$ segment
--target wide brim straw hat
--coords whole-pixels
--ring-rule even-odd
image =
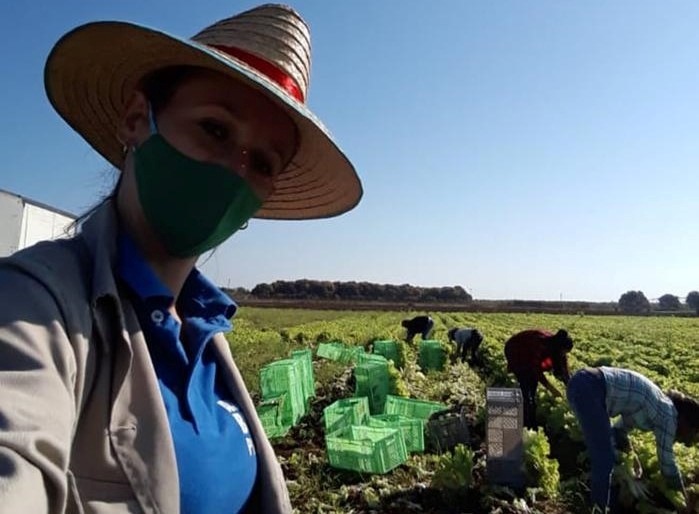
[[[117,129],[127,101],[143,77],[156,70],[173,66],[194,66],[216,71],[240,81],[261,92],[286,112],[296,126],[299,138],[297,151],[288,167],[275,178],[274,191],[254,216],[271,219],[307,219],[331,217],[352,209],[362,197],[362,186],[353,166],[324,126],[305,105],[310,73],[310,32],[304,20],[291,7],[267,4],[238,14],[209,26],[190,39],[179,38],[154,29],[126,22],[95,22],[80,26],[62,37],[50,52],[45,69],[45,87],[51,104],[70,126],[110,163],[119,169],[123,169],[123,145],[117,137]]]

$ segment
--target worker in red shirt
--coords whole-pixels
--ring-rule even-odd
[[[573,342],[566,330],[560,329],[555,334],[544,330],[525,330],[514,335],[505,344],[505,354],[508,365],[508,371],[514,373],[519,383],[524,403],[524,424],[526,428],[536,429],[536,390],[540,382],[545,387],[555,396],[563,396],[547,379],[545,373],[552,370],[555,377],[567,384],[570,374],[568,366],[567,355],[573,347]]]

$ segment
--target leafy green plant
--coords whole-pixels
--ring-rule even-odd
[[[554,498],[558,496],[560,478],[558,461],[550,458],[550,446],[547,437],[541,428],[537,431],[526,429],[524,431],[524,467],[525,477],[529,486],[535,488],[544,496],[548,498]]]
[[[455,447],[453,451],[440,456],[437,461],[437,468],[431,482],[432,487],[443,490],[466,490],[472,485],[473,481],[474,451],[469,448],[460,444]]]
[[[390,394],[405,397],[409,397],[410,393],[402,376],[398,369],[394,365],[393,361],[389,360],[388,362],[389,390]]]

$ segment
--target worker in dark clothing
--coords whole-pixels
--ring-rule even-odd
[[[466,362],[468,350],[471,350],[471,363],[476,362],[477,352],[478,349],[483,340],[483,336],[477,329],[467,327],[465,328],[453,328],[448,331],[449,342],[454,342],[456,345],[456,357],[461,359],[461,363]]]
[[[570,378],[567,357],[573,346],[573,341],[565,330],[561,329],[554,334],[544,330],[525,330],[514,335],[505,344],[505,353],[508,371],[514,373],[518,381],[522,392],[524,404],[524,423],[527,428],[536,429],[536,392],[539,382],[555,396],[562,397],[561,393],[550,383],[546,377],[545,372],[553,371],[554,376],[566,384]]]
[[[409,319],[403,320],[401,324],[407,331],[406,340],[408,342],[412,342],[415,335],[421,334],[423,340],[426,340],[429,336],[434,326],[434,321],[430,316],[422,315]]]

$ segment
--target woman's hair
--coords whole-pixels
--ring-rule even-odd
[[[84,222],[104,204],[111,201],[115,201],[121,183],[122,177],[121,173],[117,169],[112,169],[111,172],[118,175],[114,185],[111,189],[109,193],[104,196],[95,204],[87,210],[82,213],[67,227],[66,232],[69,233],[77,233]]]
[[[553,372],[555,377],[567,384],[570,378],[570,373],[567,356],[567,353],[561,352],[554,352],[552,356],[553,366]]]
[[[667,396],[670,398],[678,413],[678,417],[682,419],[691,427],[695,429],[699,429],[699,401],[675,390],[671,390],[667,392]]]
[[[553,337],[554,342],[555,341],[558,348],[566,352],[572,351],[573,346],[573,342],[568,333],[565,329],[559,329]]]
[[[160,112],[170,101],[179,87],[187,80],[206,72],[203,68],[199,68],[194,66],[171,66],[156,70],[144,76],[140,81],[138,89],[142,91],[146,97],[154,113]]]
[[[156,70],[148,74],[141,79],[138,87],[145,95],[154,113],[160,112],[169,102],[180,85],[186,80],[204,71],[200,68],[189,66],[173,66]],[[122,176],[119,170],[113,168],[112,173],[118,174],[118,178],[108,194],[103,197],[94,205],[75,219],[69,226],[67,230],[69,233],[75,231],[96,211],[107,202],[115,200],[121,183]]]

